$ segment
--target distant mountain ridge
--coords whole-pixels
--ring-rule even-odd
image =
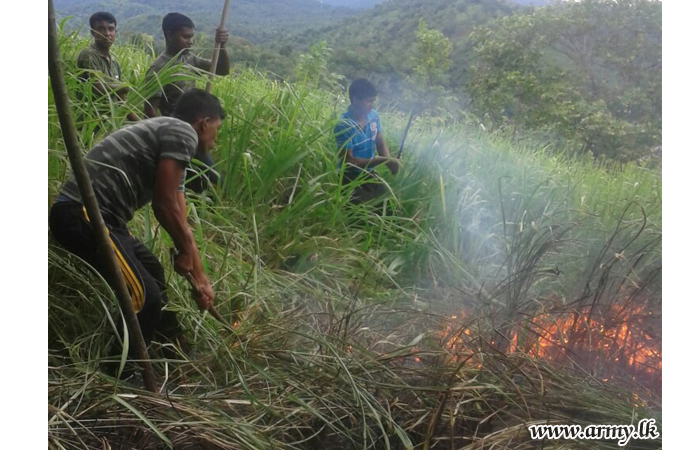
[[[116,16],[120,33],[145,33],[161,39],[161,18],[169,12],[180,12],[191,17],[195,23],[197,31],[210,32],[219,23],[224,0],[66,0],[55,0],[55,9],[59,17],[72,16],[69,26],[86,30],[89,16],[96,11],[108,11]],[[233,35],[240,36],[254,43],[265,42],[277,36],[301,30],[310,26],[332,24],[356,14],[360,10],[336,6],[314,0],[234,0],[231,4],[227,20],[227,27]]]
[[[345,7],[350,8],[363,9],[370,8],[386,0],[316,0],[320,3],[333,6]]]

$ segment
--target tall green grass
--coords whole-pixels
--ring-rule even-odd
[[[400,173],[395,177],[378,168],[391,192],[385,202],[395,215],[377,215],[347,202],[350,192],[339,181],[332,127],[345,102],[333,94],[268,79],[250,70],[217,79],[213,88],[228,112],[213,154],[225,180],[220,188],[188,197],[188,214],[222,313],[237,325],[233,334],[195,311],[185,283],[167,267],[171,309],[179,312],[193,349],[177,358],[164,359],[155,343],[152,348],[161,386],[160,396],[139,390],[138,382],[118,382],[98,371],[113,330],[123,327],[110,290],[87,266],[53,245],[50,249],[49,447],[54,448],[102,448],[106,441],[114,447],[243,449],[359,448],[536,448],[525,429],[529,423],[626,423],[644,417],[661,417],[653,375],[600,361],[609,355],[579,352],[589,334],[557,341],[559,358],[535,359],[524,348],[541,334],[539,319],[575,313],[586,323],[614,307],[646,311],[640,333],[653,334],[660,318],[661,216],[661,180],[659,174],[644,167],[607,165],[564,157],[554,149],[521,144],[512,137],[418,117],[410,132]],[[144,99],[175,75],[166,71],[148,86],[142,78],[152,56],[129,46],[114,47],[128,83],[133,87],[125,105],[113,103],[105,121],[88,85],[79,83],[73,62],[85,39],[63,34],[61,48],[84,149],[123,124],[128,111],[140,111]],[[49,201],[66,177],[66,157],[52,103],[49,107]],[[145,207],[130,225],[134,234],[144,240],[164,263],[171,243]],[[394,150],[406,117],[380,110],[384,134]],[[612,448],[607,442],[568,443],[583,448]],[[657,448],[658,441],[636,441],[638,448]]]

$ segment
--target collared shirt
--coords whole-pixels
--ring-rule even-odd
[[[182,64],[182,69],[174,76],[180,76],[185,75],[191,77],[194,75],[201,75],[203,71],[209,72],[211,61],[197,56],[188,51],[186,52],[181,52],[177,55],[171,55],[164,52],[153,63],[148,70],[147,77],[151,76],[159,71],[169,64]],[[161,99],[159,107],[162,116],[172,116],[174,112],[177,101],[184,92],[195,87],[195,80],[191,78],[172,82],[163,86],[160,92],[156,93],[153,97]]]
[[[111,55],[106,57],[99,51],[94,43],[80,52],[77,59],[77,64],[78,68],[86,70],[93,70],[101,72],[111,78],[120,81],[122,76],[120,67],[117,61]]]
[[[372,110],[367,117],[363,128],[353,119],[349,108],[340,117],[340,122],[334,127],[334,133],[338,150],[346,149],[351,151],[354,158],[372,159],[375,155],[376,138],[381,129],[379,117],[375,110]],[[353,167],[345,170],[355,172],[360,172],[360,169]],[[368,166],[367,170],[371,171],[374,169]],[[342,164],[342,158],[339,162],[339,168]]]
[[[135,211],[151,201],[154,193],[156,172],[159,160],[164,158],[180,161],[185,168],[197,152],[198,135],[190,124],[179,119],[168,117],[156,117],[127,126],[109,135],[91,149],[85,156],[85,163],[101,210],[121,221],[124,226],[132,219]],[[81,195],[74,176],[72,174],[69,179],[61,188],[60,194],[73,200],[82,203]],[[183,170],[179,191],[184,191],[185,174]]]

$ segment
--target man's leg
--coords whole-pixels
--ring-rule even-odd
[[[161,288],[156,280],[138,259],[133,246],[141,243],[124,231],[110,228],[109,232],[117,259],[131,296],[132,304],[139,320],[144,338],[147,343],[151,340],[160,320],[161,298]],[[50,217],[50,224],[51,232],[59,243],[70,252],[77,255],[89,263],[109,281],[110,276],[104,262],[103,256],[99,253],[96,236],[86,218],[82,205],[76,202],[63,202],[52,205]]]
[[[143,243],[136,241],[133,246],[136,257],[145,269],[153,278],[156,282],[161,292],[161,306],[167,305],[167,297],[164,270],[160,262]],[[175,343],[182,340],[183,331],[179,324],[175,311],[161,310],[160,319],[159,323],[155,330],[156,333],[154,339],[159,342],[165,343],[170,342]]]
[[[386,195],[387,189],[383,182],[376,174],[372,172],[364,175],[365,180],[361,180],[361,184],[356,187],[353,191],[350,198],[350,202],[354,204],[368,203],[373,205],[376,214],[381,213],[382,209],[381,203],[377,204],[376,200]],[[348,184],[357,178],[355,177],[345,175],[343,181],[344,185]]]

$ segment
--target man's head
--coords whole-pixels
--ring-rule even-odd
[[[115,17],[111,13],[105,12],[97,12],[92,15],[89,20],[90,30],[97,46],[109,48],[113,44],[116,34],[116,30],[117,22]]]
[[[368,80],[360,77],[352,82],[349,88],[349,95],[352,107],[356,112],[367,115],[372,111],[377,95],[377,91],[374,85]]]
[[[192,20],[188,17],[179,13],[169,13],[163,18],[162,25],[163,32],[166,40],[166,45],[168,49],[175,52],[179,52],[183,50],[187,51],[193,45],[194,31],[195,26]]]
[[[186,122],[190,123],[198,135],[198,153],[205,153],[213,148],[221,122],[225,117],[225,112],[220,104],[219,99],[203,90],[195,88],[189,90],[182,94],[176,105],[173,116]]]

